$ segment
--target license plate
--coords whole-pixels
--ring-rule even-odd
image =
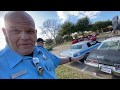
[[[111,74],[111,68],[105,67],[106,66],[101,66],[101,71]]]

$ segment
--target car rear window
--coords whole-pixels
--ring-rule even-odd
[[[111,42],[105,42],[101,45],[102,46],[98,48],[101,50],[107,49],[110,43]]]
[[[118,41],[107,41],[109,42],[104,42],[100,48],[98,49],[105,50],[116,50],[120,49],[120,42]]]

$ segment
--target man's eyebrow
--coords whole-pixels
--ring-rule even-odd
[[[34,28],[30,27],[29,26],[28,30],[36,30]]]
[[[10,28],[16,28],[16,26],[10,26]]]

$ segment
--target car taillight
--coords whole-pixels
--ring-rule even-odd
[[[114,64],[116,70],[120,70],[120,64]]]
[[[90,62],[92,61],[87,59],[86,62]]]
[[[98,61],[97,60],[93,60],[93,64],[94,63],[98,64]]]

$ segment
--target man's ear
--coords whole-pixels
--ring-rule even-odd
[[[35,29],[35,33],[37,34],[37,29]]]
[[[7,29],[3,28],[2,29],[4,36],[6,36],[6,30]]]

